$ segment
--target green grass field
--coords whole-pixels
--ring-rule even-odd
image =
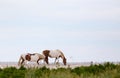
[[[45,67],[39,68],[28,68],[26,69],[25,67],[21,67],[18,69],[14,67],[10,67],[2,69],[0,69],[0,78],[120,78],[120,65],[116,65],[112,63],[107,62],[107,63],[96,65],[85,66],[77,67],[73,69],[69,68],[65,68],[51,69]]]

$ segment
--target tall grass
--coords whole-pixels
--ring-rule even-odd
[[[116,65],[112,63],[106,62],[108,63],[96,65],[87,66],[77,67],[73,69],[69,68],[65,68],[51,69],[45,67],[39,68],[28,68],[28,69],[24,67],[21,67],[18,69],[14,67],[10,67],[2,69],[0,69],[0,78],[120,78],[120,65]]]

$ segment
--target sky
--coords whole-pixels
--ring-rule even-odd
[[[66,57],[68,62],[91,62],[89,61],[98,62],[106,62],[104,61],[116,62],[120,61],[120,0],[1,0],[0,3],[0,61],[18,61],[19,58],[21,54],[26,53],[33,53],[37,52],[38,53],[42,53],[42,51],[48,49],[50,50],[59,49],[63,52]]]

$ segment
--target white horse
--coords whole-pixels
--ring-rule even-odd
[[[19,66],[27,64],[28,61],[32,62],[36,62],[39,66],[39,61],[42,60],[46,59],[45,58],[45,56],[41,54],[37,53],[32,54],[28,53],[24,54],[21,54],[21,55],[19,59],[18,64]]]
[[[59,60],[60,56],[63,60],[63,64],[66,65],[66,59],[63,53],[62,51],[61,53],[61,51],[57,49],[58,50],[45,50],[42,52],[45,57],[45,61],[48,65],[49,64],[48,59],[48,57],[53,58],[55,58],[55,62],[54,62],[56,65],[56,61],[57,59],[59,63]]]

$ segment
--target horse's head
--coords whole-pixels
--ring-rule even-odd
[[[66,65],[67,61],[66,63],[66,58],[64,56],[63,61],[64,65]]]

